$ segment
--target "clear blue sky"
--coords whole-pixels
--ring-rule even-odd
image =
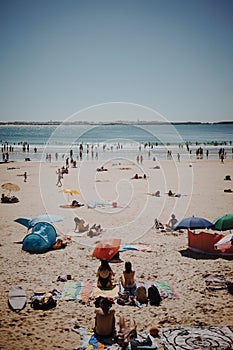
[[[1,46],[0,65],[0,121],[10,121],[63,120],[79,110],[96,104],[120,101],[139,104],[155,109],[171,121],[210,121],[233,120],[233,0],[92,0],[0,0],[0,42]]]

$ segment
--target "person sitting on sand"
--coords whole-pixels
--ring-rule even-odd
[[[123,278],[122,276],[120,277],[120,281],[125,291],[129,293],[129,295],[134,297],[135,296],[136,288],[135,275],[135,271],[132,270],[132,266],[131,262],[127,261],[126,263],[125,261],[125,269],[123,272]]]
[[[94,334],[98,341],[102,343],[103,344],[110,345],[114,343],[116,339],[115,316],[115,310],[111,308],[114,303],[113,299],[105,297],[99,296],[95,301],[94,303],[96,308],[95,311],[95,319]]]
[[[112,279],[115,274],[112,270],[109,264],[106,260],[101,260],[101,264],[98,269],[96,274],[97,280],[97,287],[101,289],[112,289],[113,287]]]
[[[86,222],[82,219],[77,218],[79,217],[75,217],[74,220],[76,226],[75,227],[74,232],[84,232],[89,230],[89,225],[88,223],[85,227],[84,225],[84,222]]]
[[[175,225],[178,221],[175,216],[176,215],[172,214],[171,217],[166,226],[168,228],[166,229],[173,230]]]
[[[129,322],[126,323],[126,322],[123,316],[120,316],[119,325],[119,331],[117,335],[117,343],[124,349],[128,349],[128,345],[131,339],[136,338],[137,336],[137,326],[135,320],[131,318]]]
[[[88,230],[87,236],[92,237],[100,235],[103,229],[102,228],[100,224],[99,225],[93,224],[95,225],[92,225],[89,231]]]
[[[164,229],[164,225],[160,222],[159,222],[157,218],[154,220],[154,226],[153,224],[152,228],[157,229],[162,229],[163,230]]]

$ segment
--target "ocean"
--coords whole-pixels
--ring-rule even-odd
[[[150,125],[146,124],[134,125],[66,125],[1,125],[0,130],[1,150],[4,155],[7,151],[9,155],[9,160],[23,160],[27,157],[34,161],[42,161],[46,160],[46,155],[50,153],[53,161],[56,152],[58,155],[58,159],[70,156],[70,150],[73,150],[73,155],[79,159],[79,148],[81,143],[83,146],[83,159],[88,159],[97,158],[103,160],[120,157],[134,159],[139,152],[143,152],[148,157],[156,157],[160,159],[166,159],[168,150],[175,156],[179,153],[183,158],[194,157],[197,148],[202,147],[205,155],[207,149],[211,160],[218,158],[219,148],[224,147],[227,156],[232,158],[233,128],[233,123],[222,124],[202,124]],[[24,152],[23,150],[23,144],[29,145]]]

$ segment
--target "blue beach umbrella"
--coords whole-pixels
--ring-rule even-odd
[[[29,229],[39,222],[46,222],[50,223],[55,222],[59,222],[64,220],[64,218],[58,215],[50,214],[42,214],[44,215],[40,215],[33,218],[26,217],[20,218],[15,219],[14,221],[20,224],[21,224]]]
[[[207,220],[201,217],[197,217],[193,216],[191,217],[185,218],[179,221],[174,227],[175,230],[184,229],[206,229],[213,228],[214,226],[214,224]]]

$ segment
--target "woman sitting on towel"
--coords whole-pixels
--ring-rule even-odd
[[[101,264],[98,269],[96,274],[97,280],[97,286],[102,289],[112,289],[113,287],[112,279],[115,274],[112,270],[109,264],[106,260],[101,260]]]
[[[135,271],[132,270],[132,265],[129,261],[125,263],[125,269],[123,272],[123,277],[121,276],[120,280],[122,285],[124,288],[124,290],[128,292],[130,296],[135,296],[136,289],[136,285],[134,275],[135,277]]]
[[[115,310],[111,309],[111,308],[114,303],[113,299],[105,297],[100,296],[95,300],[95,304],[94,302],[96,308],[95,313],[95,323],[94,332],[95,336],[100,342],[104,344],[109,345],[113,344],[115,341],[116,336],[115,321]]]

